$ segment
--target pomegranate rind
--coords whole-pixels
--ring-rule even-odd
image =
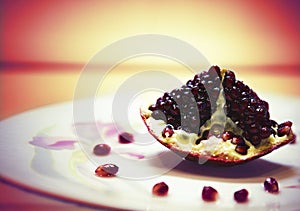
[[[235,165],[245,163],[263,156],[270,153],[275,150],[287,144],[295,142],[296,136],[291,129],[290,133],[284,138],[277,141],[274,137],[275,142],[274,144],[270,144],[266,147],[263,147],[263,150],[259,150],[255,153],[248,153],[245,155],[241,155],[237,158],[236,156],[226,153],[226,150],[218,153],[211,153],[211,155],[204,155],[199,152],[192,150],[184,150],[178,146],[178,145],[166,142],[165,138],[164,138],[159,134],[154,131],[151,124],[151,121],[159,121],[152,119],[150,122],[151,116],[151,111],[140,108],[140,115],[149,133],[160,143],[171,150],[175,153],[187,160],[193,161],[201,163],[205,163],[225,165]],[[220,142],[225,142],[220,138],[219,138]]]

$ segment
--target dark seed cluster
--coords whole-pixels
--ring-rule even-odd
[[[227,71],[224,76],[223,82],[222,83],[226,100],[226,106],[227,116],[231,118],[233,122],[234,122],[244,131],[243,136],[248,140],[255,146],[259,144],[263,138],[268,138],[271,134],[275,134],[275,131],[271,128],[277,124],[272,120],[270,120],[269,109],[268,103],[260,99],[255,92],[242,82],[235,79],[235,74],[231,71]]]
[[[259,98],[255,92],[241,81],[236,79],[234,72],[228,70],[221,73],[219,66],[213,66],[208,70],[196,75],[184,85],[180,88],[165,93],[162,97],[158,98],[155,104],[149,106],[149,110],[152,111],[152,117],[166,122],[167,126],[162,133],[163,137],[171,137],[174,129],[182,129],[188,132],[196,133],[200,136],[196,143],[199,144],[202,140],[206,139],[211,135],[218,137],[222,136],[224,141],[232,138],[232,143],[236,145],[235,151],[245,156],[249,147],[244,141],[248,139],[254,146],[258,146],[264,138],[268,138],[271,134],[280,136],[289,135],[291,130],[292,123],[288,121],[278,125],[275,121],[270,119],[269,106],[267,102]],[[210,132],[215,130],[201,131],[199,130],[217,109],[217,101],[222,89],[226,101],[224,109],[226,114],[243,132],[240,137],[234,136],[228,132],[219,131],[215,134]]]
[[[216,110],[216,101],[219,95],[220,91],[220,84],[221,80],[220,67],[214,66],[208,70],[194,76],[194,79],[189,81],[179,89],[175,89],[168,93],[167,92],[161,97],[157,99],[156,103],[150,106],[149,108],[152,112],[152,118],[157,119],[164,120],[167,124],[171,125],[176,129],[180,128],[188,132],[198,133],[201,126],[210,118],[212,113]]]
[[[231,143],[235,145],[236,145],[235,150],[237,152],[240,154],[245,155],[247,154],[247,151],[249,147],[246,143],[243,137],[236,135],[230,131],[224,131],[222,135],[222,138],[224,141],[231,140]]]

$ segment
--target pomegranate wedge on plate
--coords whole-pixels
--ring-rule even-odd
[[[239,164],[265,155],[280,147],[296,140],[292,128],[292,122],[288,121],[282,123],[278,123],[270,118],[268,103],[260,98],[250,87],[235,78],[234,72],[224,69],[220,70],[219,66],[213,66],[208,70],[196,75],[183,86],[166,93],[146,109],[140,108],[141,116],[150,134],[156,138],[160,143],[189,160],[199,161],[199,160],[222,164]]]

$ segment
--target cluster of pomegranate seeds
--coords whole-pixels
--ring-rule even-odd
[[[267,178],[264,182],[264,187],[265,191],[269,192],[270,193],[277,193],[279,192],[279,188],[278,183],[275,178],[271,177]]]
[[[235,79],[235,74],[231,71],[227,70],[222,83],[226,100],[226,111],[228,112],[227,116],[234,122],[244,131],[242,135],[254,145],[259,145],[262,139],[267,138],[272,134],[277,133],[271,128],[277,124],[274,120],[270,120],[269,109],[268,103],[260,99],[255,92],[242,82]]]
[[[119,143],[125,144],[132,143],[134,140],[134,138],[133,134],[132,134],[128,132],[124,132],[120,134],[119,135]]]
[[[245,155],[247,154],[247,151],[249,147],[246,143],[243,137],[234,134],[230,131],[224,131],[222,135],[223,142],[224,141],[231,140],[231,143],[236,145],[235,150],[237,152],[240,154]]]
[[[218,193],[213,187],[209,186],[204,186],[202,192],[202,198],[204,201],[211,202],[216,200],[218,195]]]
[[[241,203],[246,202],[248,199],[248,194],[249,194],[247,190],[246,189],[242,189],[240,190],[239,190],[235,192],[234,193],[234,198],[236,202]]]
[[[110,153],[111,149],[111,147],[107,144],[97,144],[93,149],[93,153],[96,155],[101,156],[108,155]]]
[[[268,103],[260,99],[256,93],[241,81],[235,79],[235,75],[232,71],[227,70],[222,78],[219,66],[212,66],[210,69],[194,76],[194,79],[189,81],[179,89],[173,89],[170,93],[166,92],[162,97],[158,98],[155,104],[149,106],[149,110],[152,110],[152,118],[162,120],[176,129],[182,129],[189,132],[199,133],[199,129],[206,121],[210,119],[217,107],[216,103],[221,89],[223,89],[226,102],[225,109],[227,116],[241,128],[244,132],[242,135],[254,145],[259,145],[262,139],[268,138],[272,134],[277,134],[272,127],[278,126],[276,122],[270,119]],[[286,122],[284,126],[280,127],[279,134],[287,134],[290,122]],[[244,153],[247,152],[247,146],[239,144],[236,151]]]
[[[169,188],[167,184],[165,182],[162,182],[155,184],[152,189],[152,194],[158,196],[166,196],[168,193]]]
[[[115,176],[119,169],[119,167],[114,164],[103,164],[96,168],[95,173],[97,176],[104,177],[111,177]]]
[[[199,127],[203,125],[207,120],[211,118],[211,114],[216,110],[216,102],[220,92],[220,83],[221,79],[220,68],[215,65],[208,70],[194,76],[194,79],[189,81],[179,89],[175,89],[168,93],[166,92],[162,97],[158,98],[155,104],[149,106],[149,110],[152,110],[152,118],[162,120],[171,125],[176,129],[180,128],[188,132],[199,133]]]

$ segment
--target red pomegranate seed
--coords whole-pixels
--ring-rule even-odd
[[[115,176],[115,175],[118,171],[119,167],[114,164],[103,164],[96,168],[95,173],[97,176],[104,177],[111,177]]]
[[[268,178],[264,181],[264,187],[265,191],[269,192],[270,193],[277,193],[279,192],[279,188],[278,183],[275,178],[270,177]]]
[[[233,135],[233,133],[229,131],[225,131],[222,135],[222,139],[225,141],[230,140],[228,139],[232,139]]]
[[[218,193],[213,187],[209,186],[204,186],[202,192],[202,198],[204,201],[211,202],[216,200],[217,198]]]
[[[287,135],[289,134],[291,130],[292,122],[288,121],[283,123],[279,125],[278,124],[278,128],[277,130],[278,136],[283,137],[281,136]]]
[[[95,146],[93,150],[94,154],[100,156],[108,155],[110,153],[111,147],[109,145],[105,144],[99,144]]]
[[[234,195],[234,199],[239,203],[246,202],[248,199],[248,191],[246,189],[242,189],[240,190],[235,192]]]
[[[155,184],[152,189],[152,191],[153,195],[162,196],[166,196],[168,193],[169,188],[167,184],[163,182],[161,182],[156,184]]]
[[[244,139],[240,136],[234,136],[231,141],[232,144],[243,145],[245,143]]]
[[[171,137],[174,133],[174,129],[172,125],[165,125],[167,126],[163,129],[162,134],[162,135],[165,139],[167,137]]]
[[[134,136],[132,134],[127,132],[122,132],[124,133],[119,134],[119,143],[125,144],[132,143],[134,140]]]
[[[246,155],[247,153],[247,151],[249,147],[248,145],[237,145],[235,149],[235,151],[242,155]]]

